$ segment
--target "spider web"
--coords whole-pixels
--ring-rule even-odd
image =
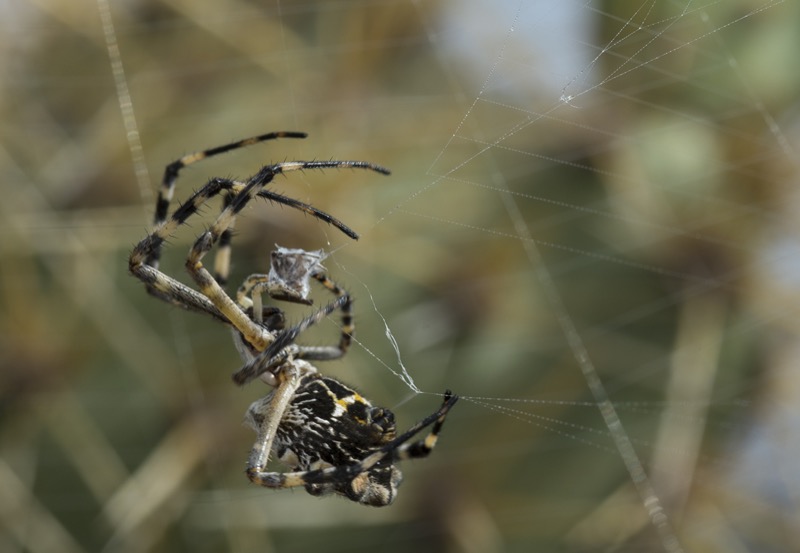
[[[5,236],[7,318],[6,396],[20,397],[10,404],[0,477],[5,503],[19,508],[2,514],[3,550],[264,550],[350,549],[502,551],[554,550],[589,551],[790,550],[799,537],[791,522],[796,496],[797,390],[795,337],[797,130],[797,7],[787,2],[715,2],[644,0],[624,6],[600,2],[313,2],[217,5],[176,1],[98,3],[84,14],[56,2],[6,9],[15,55],[39,73],[6,63],[3,169],[6,176]],[[389,179],[347,171],[298,175],[275,184],[280,191],[335,214],[362,234],[354,244],[322,224],[277,206],[252,206],[237,222],[232,283],[260,269],[272,244],[331,251],[325,266],[357,297],[357,342],[345,361],[321,366],[395,411],[402,427],[432,411],[445,387],[461,395],[432,458],[409,466],[398,503],[381,512],[292,492],[271,493],[249,487],[240,472],[252,435],[237,426],[247,405],[265,390],[236,390],[227,380],[237,361],[227,333],[211,322],[149,301],[124,272],[124,257],[149,224],[157,177],[166,163],[187,152],[270,130],[308,130],[308,140],[268,143],[187,169],[176,194],[179,200],[211,175],[245,176],[268,160],[321,158],[365,159],[391,167]],[[180,276],[187,245],[218,209],[213,205],[169,246],[164,270]],[[324,342],[337,331],[334,318],[308,340]],[[53,336],[46,348],[26,336]],[[17,437],[42,435],[32,446]]]

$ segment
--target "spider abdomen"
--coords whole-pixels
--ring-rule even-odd
[[[276,433],[274,451],[277,458],[296,471],[315,471],[332,467],[355,466],[371,454],[376,452],[397,436],[393,413],[387,409],[375,407],[365,398],[338,380],[316,374],[305,376],[283,417]],[[311,495],[340,494],[352,500],[371,505],[386,505],[391,502],[402,479],[400,471],[393,465],[391,457],[386,457],[368,470],[348,480],[324,483],[306,483],[305,488]]]
[[[276,433],[274,452],[280,457],[283,449],[290,449],[300,461],[296,468],[303,470],[311,470],[311,465],[319,461],[335,466],[358,462],[394,439],[396,432],[393,414],[389,410],[374,407],[368,400],[338,380],[316,374],[304,376],[301,384],[282,417]]]

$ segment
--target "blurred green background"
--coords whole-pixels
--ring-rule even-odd
[[[794,551],[800,541],[798,323],[798,197],[800,4],[793,2],[668,2],[314,1],[288,2],[155,0],[101,1],[36,0],[0,3],[0,229],[0,552],[204,551],[665,551],[674,536],[686,551]],[[462,395],[431,458],[403,465],[406,481],[394,506],[378,510],[291,490],[275,492],[250,486],[242,471],[254,435],[240,423],[248,404],[268,391],[259,383],[237,390],[228,377],[240,364],[227,329],[210,320],[160,304],[127,274],[127,253],[148,231],[163,166],[186,153],[271,130],[307,130],[308,139],[270,142],[192,166],[183,172],[175,198],[181,200],[212,176],[249,176],[265,163],[287,159],[364,159],[392,168],[391,177],[347,170],[296,174],[277,180],[275,189],[340,217],[362,235],[357,243],[299,212],[259,202],[237,220],[232,285],[265,268],[273,244],[332,251],[325,265],[356,296],[357,343],[345,359],[320,366],[394,411],[403,427],[434,410],[445,387]],[[614,442],[583,373],[600,380],[670,523],[657,530]],[[175,236],[165,253],[164,270],[181,278],[188,245],[218,210],[214,205]],[[311,344],[330,340],[338,330],[329,322],[307,337]],[[400,376],[405,372],[424,393],[416,395]]]

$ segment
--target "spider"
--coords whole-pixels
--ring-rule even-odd
[[[149,293],[170,304],[211,316],[231,327],[235,344],[244,364],[231,378],[240,386],[259,378],[273,388],[269,394],[250,405],[245,420],[258,434],[248,460],[246,473],[251,482],[270,488],[304,487],[311,495],[337,494],[364,505],[385,506],[393,501],[403,477],[394,463],[405,459],[426,457],[433,450],[446,416],[458,398],[447,389],[440,408],[399,435],[392,411],[372,405],[370,401],[337,379],[322,374],[309,362],[339,359],[347,353],[354,330],[351,295],[329,277],[321,263],[324,253],[278,247],[271,254],[270,273],[249,275],[240,286],[234,299],[225,292],[230,267],[232,230],[236,217],[253,198],[259,197],[300,210],[337,228],[352,240],[359,236],[338,219],[308,204],[265,189],[277,175],[300,170],[349,167],[389,174],[387,169],[365,161],[287,161],[264,166],[245,181],[213,177],[168,216],[174,189],[181,168],[209,157],[261,142],[281,138],[306,138],[306,133],[285,131],[264,134],[186,155],[167,165],[155,208],[155,229],[135,246],[129,257],[129,270],[144,283]],[[200,290],[189,287],[158,269],[163,243],[207,202],[219,194],[223,199],[223,209],[212,225],[195,240],[184,265]],[[311,305],[309,297],[311,278],[329,291],[335,299],[287,329],[284,312],[280,308],[261,304],[264,293],[274,300]],[[338,310],[341,314],[341,334],[337,345],[312,347],[294,342],[306,329]],[[266,469],[271,452],[289,467],[290,472],[274,472]],[[203,258],[216,245],[214,276],[204,267]],[[432,427],[425,438],[411,442],[413,437],[427,427]]]

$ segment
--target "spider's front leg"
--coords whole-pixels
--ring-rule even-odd
[[[154,217],[154,223],[157,227],[166,222],[175,187],[180,171],[187,166],[214,156],[261,142],[281,138],[297,138],[302,139],[307,137],[307,133],[292,131],[279,131],[259,135],[185,155],[167,165],[163,174],[161,186],[156,203]],[[158,268],[161,251],[160,243],[150,251],[146,264]]]

